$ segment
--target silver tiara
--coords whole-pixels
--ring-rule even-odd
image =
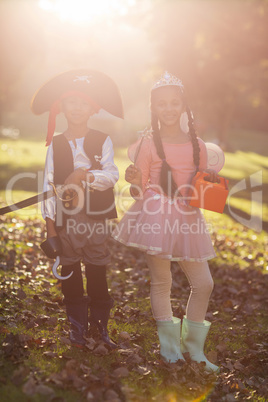
[[[183,91],[183,86],[182,81],[175,76],[171,74],[166,71],[157,82],[153,85],[152,90],[153,90],[160,87],[167,86],[176,86],[180,87],[181,91]]]

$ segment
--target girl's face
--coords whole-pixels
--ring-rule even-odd
[[[180,120],[181,114],[185,111],[185,107],[179,89],[175,87],[171,87],[165,86],[167,87],[162,87],[155,90],[152,97],[152,110],[157,116],[160,122],[161,126],[174,126],[180,124]]]
[[[69,124],[77,125],[81,125],[86,124],[89,119],[95,112],[91,104],[85,100],[78,96],[70,96],[64,99],[63,98],[61,105],[61,109],[65,116]]]

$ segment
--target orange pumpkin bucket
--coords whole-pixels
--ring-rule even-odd
[[[207,173],[201,172],[197,172],[192,181],[190,190],[188,196],[190,199],[189,205],[191,206],[200,208],[220,213],[223,213],[224,207],[225,206],[229,190],[228,189],[228,180],[223,177],[220,177],[220,183],[214,183],[210,182],[205,178],[208,177]]]

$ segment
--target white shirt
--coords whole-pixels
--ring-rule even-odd
[[[90,183],[86,182],[82,182],[84,187],[89,186],[94,189],[102,191],[114,186],[119,178],[119,171],[113,160],[114,156],[113,145],[109,135],[102,146],[102,156],[100,163],[102,166],[102,170],[92,170],[91,172],[94,176],[94,181]],[[76,147],[71,139],[69,142],[73,155],[74,169],[82,168],[91,169],[92,164],[85,152],[83,147],[84,141],[84,137],[75,139]],[[54,182],[54,173],[53,150],[53,144],[51,143],[47,151],[44,174],[44,181],[43,192],[54,189],[49,182]],[[41,211],[44,219],[49,218],[55,221],[56,205],[56,197],[52,197],[41,203]]]

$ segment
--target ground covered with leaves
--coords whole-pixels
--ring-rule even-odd
[[[111,351],[93,333],[88,336],[86,347],[82,350],[71,346],[68,337],[69,328],[58,282],[51,273],[51,262],[41,252],[39,246],[44,237],[44,224],[38,219],[21,220],[14,215],[1,217],[0,226],[0,275],[1,279],[0,290],[1,313],[0,320],[0,393],[2,402],[17,401],[81,402],[88,401],[160,401],[263,401],[268,399],[268,390],[266,381],[268,360],[266,331],[267,327],[267,277],[266,273],[267,238],[264,232],[257,234],[225,218],[225,227],[220,229],[215,222],[212,237],[218,256],[210,264],[215,283],[207,317],[212,323],[205,350],[209,360],[221,366],[219,375],[205,373],[202,365],[188,361],[185,365],[163,363],[159,357],[159,347],[155,323],[150,310],[149,290],[150,282],[143,254],[110,240],[112,259],[108,273],[110,289],[115,302],[109,327],[111,336],[119,345],[119,350]],[[187,280],[175,262],[172,266],[173,278],[172,296],[174,315],[183,318],[189,291]]]

